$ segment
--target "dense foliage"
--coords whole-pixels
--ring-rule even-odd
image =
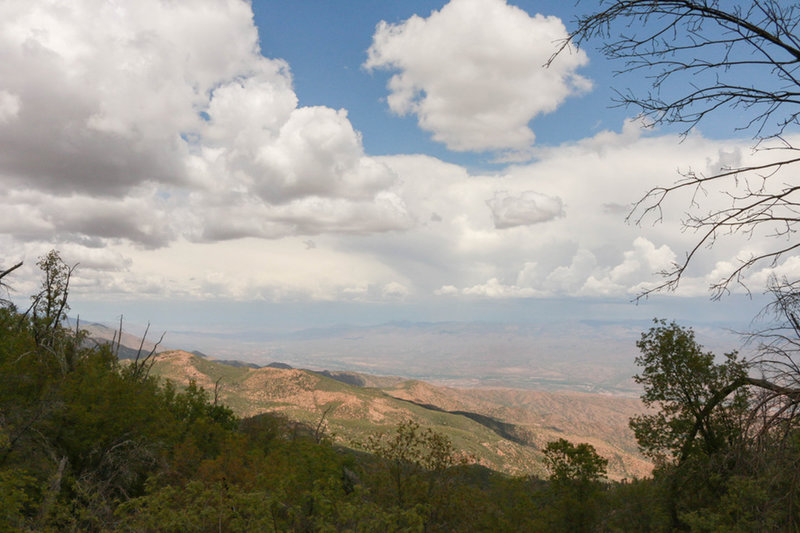
[[[193,383],[183,391],[148,375],[147,357],[122,365],[109,346],[88,347],[81,333],[64,329],[70,271],[54,252],[41,260],[44,284],[26,312],[6,303],[0,312],[0,531],[176,532],[293,531],[435,532],[440,531],[791,531],[800,528],[796,474],[800,461],[800,436],[792,424],[755,423],[754,415],[769,415],[751,389],[763,381],[748,378],[748,366],[733,353],[719,360],[699,346],[690,330],[660,321],[639,341],[643,400],[652,409],[631,421],[643,451],[657,462],[652,478],[619,482],[606,480],[607,461],[590,445],[558,439],[541,450],[551,478],[508,477],[475,465],[443,436],[410,421],[401,421],[393,431],[366,439],[359,452],[333,446],[320,432],[269,413],[242,420]]]

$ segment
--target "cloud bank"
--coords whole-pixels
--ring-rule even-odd
[[[636,121],[560,146],[535,147],[531,119],[560,107],[567,97],[589,87],[576,71],[588,61],[585,53],[566,54],[548,70],[540,68],[566,30],[557,18],[529,14],[500,0],[454,0],[428,17],[377,27],[365,66],[392,70],[388,103],[394,112],[415,114],[421,126],[452,149],[527,153],[536,159],[488,173],[421,155],[368,155],[345,109],[299,105],[288,63],[262,55],[250,5],[242,0],[196,0],[190,4],[149,0],[118,4],[97,0],[68,1],[0,2],[0,251],[0,261],[27,260],[16,286],[22,295],[36,290],[35,258],[57,246],[67,261],[81,264],[74,281],[77,294],[94,299],[198,299],[410,302],[434,298],[487,299],[562,297],[630,297],[651,286],[695,237],[678,231],[680,214],[691,208],[690,198],[672,197],[663,225],[624,225],[627,206],[654,185],[677,180],[675,163],[701,171],[758,163],[763,154],[749,152],[747,142],[711,140],[695,133],[686,140],[643,130]],[[744,254],[759,252],[760,240],[721,239],[687,275],[680,294],[701,295]],[[798,270],[796,258],[753,274],[754,281]]]

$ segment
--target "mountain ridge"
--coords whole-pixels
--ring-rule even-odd
[[[377,376],[363,377],[361,386],[344,382],[322,372],[291,368],[231,366],[178,350],[163,352],[156,356],[153,373],[182,387],[193,381],[215,395],[239,416],[248,417],[267,412],[279,413],[292,420],[321,428],[337,444],[355,448],[371,434],[390,430],[401,421],[410,419],[445,434],[457,448],[475,457],[478,463],[494,470],[515,475],[544,475],[541,450],[547,441],[563,438],[594,444],[600,454],[609,458],[609,474],[612,479],[647,475],[652,466],[638,454],[626,418],[642,409],[638,400],[608,396],[572,394],[559,394],[511,389],[461,389],[442,387],[416,380]],[[350,376],[366,376],[351,372]]]

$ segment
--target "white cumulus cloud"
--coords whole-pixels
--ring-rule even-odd
[[[434,139],[457,151],[525,151],[534,143],[535,135],[528,123],[538,115],[554,111],[569,94],[587,90],[591,83],[574,72],[588,61],[583,51],[574,50],[563,54],[548,68],[544,66],[568,32],[558,17],[532,16],[503,0],[452,0],[439,11],[435,11],[427,18],[415,16],[399,24],[379,23],[364,66],[369,69],[386,69],[397,72],[390,78],[388,104],[392,111],[400,115],[415,113],[422,129],[433,133]]]

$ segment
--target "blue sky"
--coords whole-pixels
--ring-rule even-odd
[[[625,225],[628,207],[653,185],[674,183],[682,169],[713,172],[726,165],[758,162],[749,135],[733,132],[727,116],[715,117],[683,141],[676,128],[645,129],[633,110],[611,107],[614,88],[646,89],[648,81],[638,76],[614,77],[614,68],[592,45],[563,54],[550,70],[541,68],[584,5],[570,2],[482,0],[375,2],[197,0],[190,5],[149,0],[120,5],[102,0],[19,0],[0,5],[0,185],[2,265],[24,259],[26,265],[13,281],[18,302],[37,289],[36,258],[56,247],[70,264],[80,263],[73,282],[73,312],[97,321],[124,314],[136,323],[151,320],[160,327],[299,328],[346,322],[366,324],[390,320],[517,320],[677,317],[688,321],[746,321],[763,302],[733,295],[724,303],[708,302],[708,285],[764,244],[759,240],[724,239],[700,255],[675,295],[657,295],[637,306],[629,303],[692,245],[693,235],[681,232],[680,218],[693,207],[685,196],[672,199],[661,224]],[[800,268],[800,258],[788,257],[776,266],[750,272],[750,285],[758,296],[769,274],[791,274]],[[710,190],[710,202],[725,201]]]
[[[387,72],[368,72],[362,67],[378,21],[401,23],[414,15],[426,17],[433,11],[441,9],[445,2],[354,2],[345,4],[320,1],[302,2],[253,2],[253,9],[261,40],[262,52],[267,55],[286,59],[292,67],[297,95],[301,105],[321,105],[347,109],[352,123],[363,134],[365,150],[372,154],[402,154],[422,152],[453,162],[496,169],[486,154],[455,153],[430,140],[430,136],[419,130],[413,117],[399,117],[390,113],[385,105]],[[590,95],[568,101],[559,112],[537,117],[537,127],[543,132],[542,143],[553,144],[584,138],[602,128],[616,128],[630,114],[623,109],[612,109],[612,66],[598,53],[582,71],[594,79],[595,88]],[[527,1],[511,3],[533,14],[556,15],[568,24],[578,12],[570,2]]]

